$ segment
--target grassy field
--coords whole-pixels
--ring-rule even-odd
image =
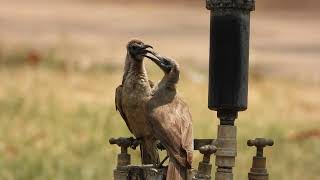
[[[125,136],[131,136],[119,114],[115,111],[114,102],[114,90],[120,82],[123,68],[117,66],[105,65],[84,70],[73,66],[69,66],[46,59],[37,66],[25,64],[20,64],[18,55],[16,64],[0,62],[0,179],[9,180],[67,180],[112,179],[112,171],[115,165],[118,148],[109,145],[107,141],[110,137]],[[277,180],[316,180],[320,178],[320,143],[319,138],[320,118],[320,85],[318,84],[266,78],[252,71],[250,83],[249,110],[241,113],[237,121],[238,133],[238,154],[235,171],[235,179],[240,180],[246,179],[255,150],[246,146],[246,139],[258,137],[266,137],[275,139],[274,147],[266,149],[270,179]],[[218,123],[215,113],[207,110],[207,78],[206,69],[190,68],[185,62],[182,66],[182,78],[179,85],[180,92],[189,105],[192,112],[194,125],[195,137],[200,138],[214,138],[216,134],[216,127]],[[161,74],[152,64],[147,63],[151,78],[155,80],[161,78]],[[202,157],[196,152],[194,168]],[[131,152],[136,164],[139,156],[137,152]]]

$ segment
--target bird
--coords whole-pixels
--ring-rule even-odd
[[[177,84],[179,80],[180,71],[179,64],[174,60],[160,55],[154,51],[150,51],[154,57],[147,55],[146,56],[159,66],[164,73],[164,75],[160,82],[152,89],[152,94],[147,102],[145,106],[146,112],[146,118],[149,123],[156,138],[160,140],[161,143],[165,148],[168,154],[169,158],[168,168],[166,178],[168,180],[186,180],[188,169],[191,169],[192,165],[193,151],[193,138],[192,117],[187,104],[183,100],[179,95],[177,91]]]
[[[124,68],[122,83],[116,88],[115,99],[116,110],[120,113],[130,131],[135,137],[141,141],[140,147],[141,157],[142,164],[154,164],[154,165],[159,163],[159,156],[156,145],[158,141],[154,136],[153,132],[148,123],[146,119],[145,113],[145,105],[150,98],[151,94],[152,94],[153,82],[148,79],[148,77],[143,60],[146,55],[149,51],[148,49],[153,47],[144,43],[140,40],[135,39],[128,42],[126,47],[127,51]]]

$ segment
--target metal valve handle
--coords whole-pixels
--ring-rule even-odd
[[[210,163],[210,156],[217,151],[217,147],[214,145],[207,145],[203,146],[199,148],[199,152],[204,155],[203,160],[204,163]]]
[[[256,156],[253,157],[252,167],[249,172],[248,175],[249,180],[268,180],[269,175],[266,168],[266,157],[263,156],[263,151],[266,146],[272,146],[274,145],[274,141],[271,139],[259,138],[257,138],[253,140],[248,140],[247,143],[248,146],[254,146],[258,149],[257,150]]]
[[[274,141],[271,139],[259,138],[257,138],[253,140],[248,140],[247,143],[248,146],[255,146],[257,149],[256,157],[263,157],[263,149],[267,146],[272,146],[274,145]]]
[[[272,139],[258,138],[257,138],[253,140],[248,140],[247,142],[248,146],[254,146],[258,147],[259,146],[263,147],[268,146],[273,146],[274,142]]]
[[[202,154],[206,155],[206,154],[210,155],[216,152],[217,151],[217,147],[213,145],[206,145],[201,147],[200,146],[199,152]]]
[[[136,148],[140,143],[141,141],[137,139],[135,139],[132,137],[128,138],[121,137],[117,138],[111,138],[109,139],[109,143],[113,145],[119,145],[117,146],[121,147],[121,152],[123,153],[127,153],[127,150],[130,146],[132,149],[136,149]]]

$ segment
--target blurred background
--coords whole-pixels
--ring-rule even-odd
[[[0,0],[0,167],[0,179],[9,180],[45,180],[50,179],[65,180],[112,179],[112,172],[119,149],[108,144],[107,138],[131,135],[114,106],[114,90],[121,82],[123,64],[126,53],[125,45],[131,38],[138,38],[154,46],[157,51],[164,55],[175,58],[181,64],[182,72],[179,90],[190,107],[193,116],[195,137],[200,138],[215,138],[218,121],[215,112],[207,110],[208,51],[209,45],[209,12],[205,8],[205,1],[193,0],[164,0],[158,1],[126,0]],[[246,112],[242,112],[236,122],[238,127],[238,154],[235,172],[235,179],[246,180],[255,149],[246,147],[246,140],[258,137],[266,137],[275,139],[275,146],[266,149],[270,179],[287,180],[320,179],[320,90],[320,2],[316,0],[258,0],[256,10],[252,15],[251,30],[249,107]],[[153,63],[146,62],[149,75],[155,81],[161,78],[162,74]],[[139,152],[132,152],[134,162],[139,163]],[[201,156],[195,153],[195,169]]]

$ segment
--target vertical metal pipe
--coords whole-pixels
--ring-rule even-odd
[[[247,110],[248,84],[249,45],[250,25],[250,11],[254,9],[254,1],[250,0],[207,0],[207,8],[211,11],[210,20],[210,35],[209,80],[209,92],[208,105],[209,109],[221,112],[232,113]]]
[[[254,10],[255,0],[207,0],[207,9],[211,10],[210,19],[210,40],[209,85],[208,108],[212,110],[217,111],[217,115],[220,120],[220,124],[218,128],[216,162],[217,170],[215,180],[232,180],[233,176],[232,169],[235,164],[235,159],[237,152],[236,128],[234,123],[239,111],[243,111],[247,109],[248,95],[248,79],[249,57],[250,16],[250,11]]]

